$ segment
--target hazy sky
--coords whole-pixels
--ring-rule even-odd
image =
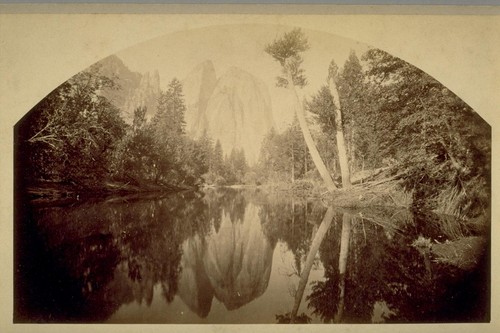
[[[132,71],[143,72],[158,70],[160,75],[162,89],[165,89],[169,81],[175,77],[182,80],[187,76],[196,65],[206,60],[212,60],[218,79],[230,67],[235,66],[245,70],[265,82],[270,92],[275,123],[279,128],[293,117],[286,89],[275,87],[275,77],[280,74],[279,64],[270,56],[264,52],[264,47],[290,29],[272,25],[227,25],[179,32],[171,34],[142,43],[118,53],[117,54]],[[308,96],[315,92],[325,83],[328,67],[331,60],[335,59],[338,65],[342,66],[352,48],[359,56],[367,49],[367,45],[330,34],[314,31],[304,30],[311,48],[303,54],[304,60],[303,64],[309,84],[303,90],[302,95]]]

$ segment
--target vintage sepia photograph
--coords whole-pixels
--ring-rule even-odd
[[[13,237],[13,320],[14,324],[53,323],[160,324],[262,324],[487,323],[491,321],[492,126],[471,106],[442,82],[417,66],[380,47],[299,24],[241,22],[183,29],[145,40],[108,55],[72,74],[23,114],[13,126],[14,192]]]

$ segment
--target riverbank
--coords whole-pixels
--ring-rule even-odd
[[[373,214],[373,209],[395,209],[399,212],[413,212],[418,209],[413,203],[413,193],[405,190],[396,178],[385,178],[363,183],[356,184],[346,189],[340,188],[330,193],[321,183],[303,180],[292,183],[280,183],[263,185],[259,187],[269,191],[279,192],[285,195],[313,199],[320,199],[327,205],[357,213],[367,210]],[[444,214],[437,209],[426,213],[420,212],[420,216],[424,216],[421,228],[435,230],[437,234],[445,235],[447,242],[440,242],[439,239],[429,238],[420,240],[432,258],[435,263],[449,265],[467,271],[474,269],[487,251],[488,237],[490,233],[490,218],[487,212],[473,218]],[[391,228],[391,222],[377,216],[371,216],[363,213],[364,217],[382,226]],[[416,247],[422,246],[416,239]]]
[[[167,194],[187,190],[191,190],[192,188],[169,185],[147,184],[140,184],[134,185],[127,183],[106,181],[108,182],[82,184],[54,182],[47,181],[45,182],[38,182],[26,187],[25,195],[34,203],[55,202],[67,202],[76,201],[93,198],[101,198],[111,196],[124,196],[136,194]]]
[[[413,193],[404,190],[402,186],[396,181],[385,181],[380,183],[370,183],[355,185],[346,189],[339,189],[335,191],[331,195],[325,196],[329,203],[336,206],[350,208],[358,208],[374,206],[383,206],[403,208],[411,209],[413,202]]]
[[[339,188],[331,193],[320,181],[303,180],[299,180],[292,183],[287,183],[279,182],[255,186],[254,187],[270,192],[278,192],[286,195],[303,198],[320,199],[329,205],[346,208],[359,208],[377,206],[382,206],[404,208],[410,209],[413,203],[412,199],[413,193],[404,190],[398,181],[394,179],[386,179],[378,181],[356,184],[348,188]],[[230,186],[238,188],[248,188],[248,186]]]

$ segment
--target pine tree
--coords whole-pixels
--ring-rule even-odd
[[[300,53],[306,51],[309,47],[308,40],[300,29],[296,29],[284,34],[283,37],[266,46],[265,51],[280,63],[283,76],[276,77],[278,86],[287,87],[291,92],[295,99],[295,110],[305,141],[307,145],[313,161],[329,191],[333,191],[336,187],[317,149],[309,130],[305,116],[305,112],[297,94],[296,87],[302,87],[306,85],[306,79],[304,75],[304,71],[301,67],[303,60]]]

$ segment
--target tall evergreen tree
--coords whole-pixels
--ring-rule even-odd
[[[313,161],[329,191],[333,191],[336,187],[317,149],[309,130],[305,116],[305,112],[297,94],[296,87],[302,87],[306,85],[306,79],[304,75],[304,71],[301,67],[303,60],[300,54],[309,48],[308,40],[300,29],[296,29],[284,34],[283,37],[266,46],[265,51],[281,64],[283,76],[277,77],[277,84],[283,87],[287,87],[293,95],[295,99],[295,110],[305,141],[307,145]]]
[[[219,140],[217,140],[214,148],[213,161],[212,161],[214,173],[219,174],[217,175],[222,175],[223,171],[223,167],[224,161],[223,152],[221,144]]]
[[[159,99],[158,104],[157,111],[153,120],[153,122],[157,128],[158,134],[162,137],[166,136],[177,137],[185,133],[185,122],[184,117],[186,109],[184,101],[181,82],[175,78],[169,83],[167,91],[162,93]]]
[[[371,115],[371,108],[370,101],[367,97],[367,90],[364,81],[364,74],[362,66],[354,51],[351,51],[339,74],[338,83],[338,87],[340,102],[342,106],[342,111],[344,132],[344,136],[346,140],[346,148],[349,158],[351,169],[356,168],[364,168],[365,160],[369,160],[372,157],[366,154],[366,147],[369,146],[373,136],[373,125],[375,121]]]

